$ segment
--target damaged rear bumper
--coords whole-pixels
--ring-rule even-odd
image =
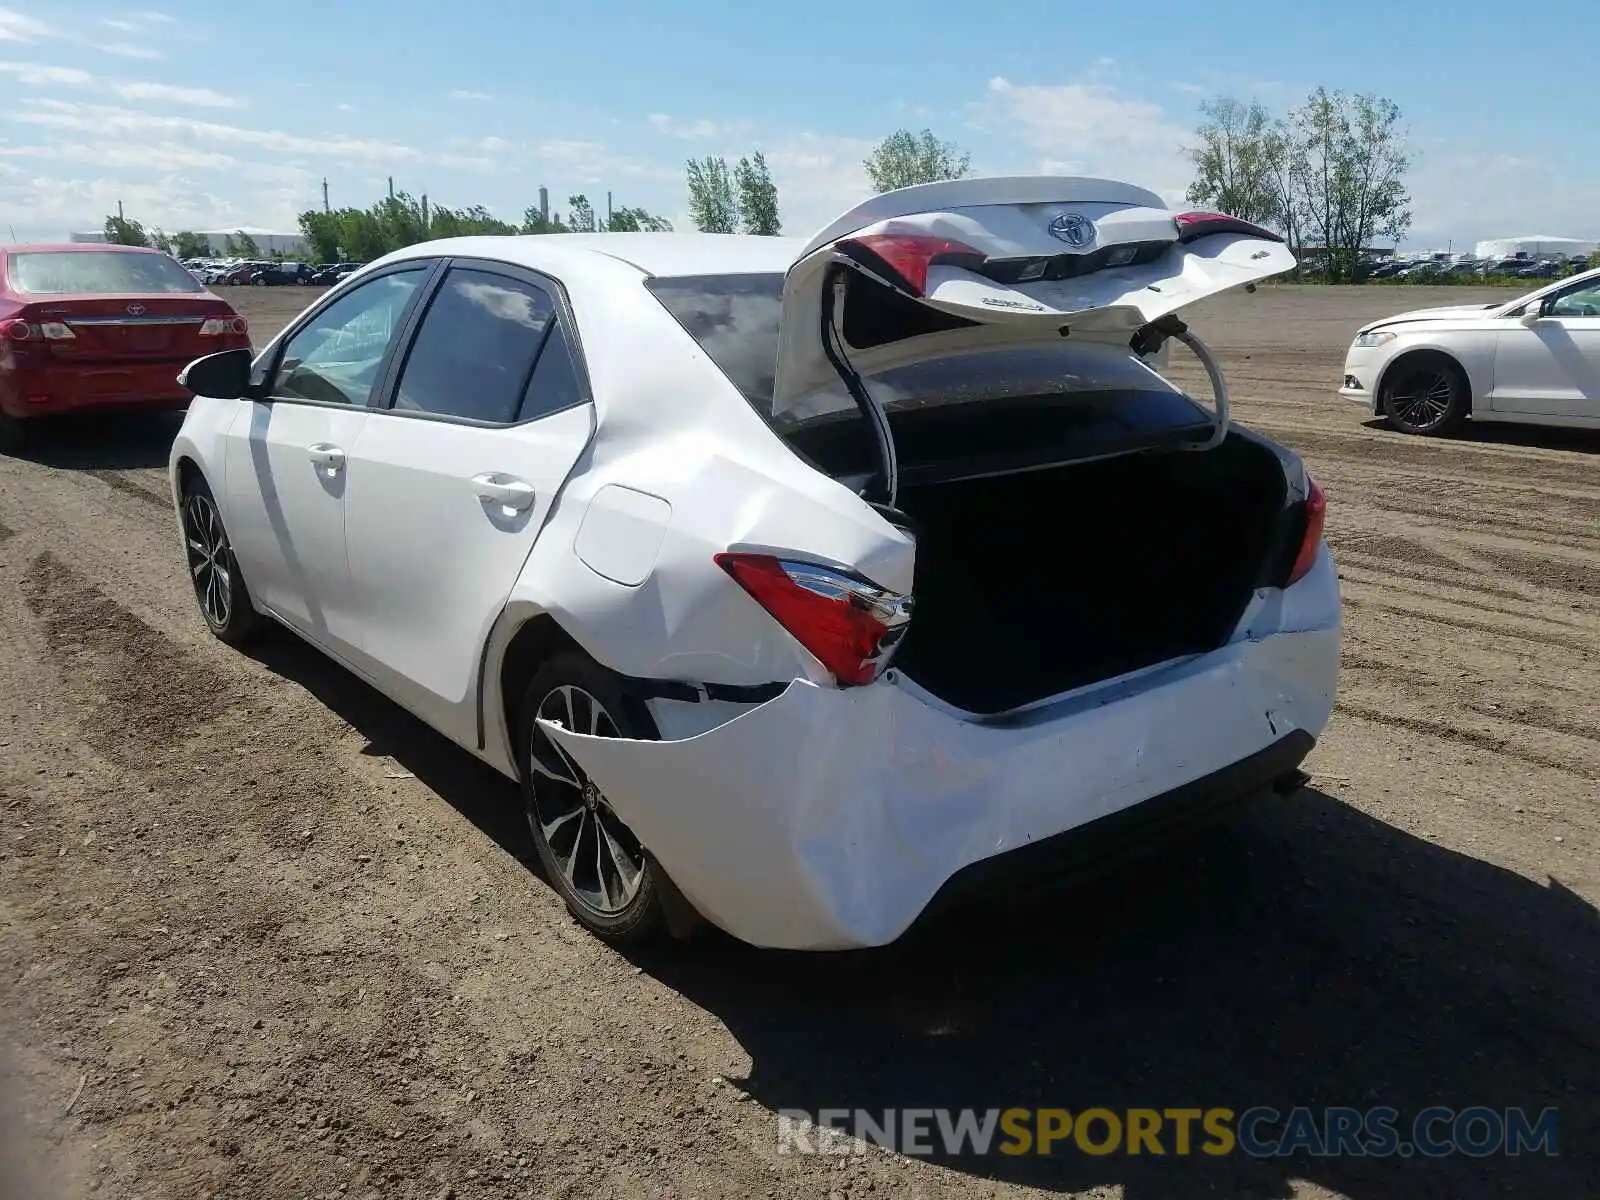
[[[900,936],[953,877],[970,866],[1037,843],[1215,776],[1278,745],[1262,778],[1232,776],[1239,794],[1262,790],[1295,766],[1329,719],[1338,675],[1339,637],[1336,615],[1332,627],[1249,640],[1002,721],[967,720],[920,697],[915,686],[886,679],[868,687],[839,690],[796,679],[778,696],[702,734],[667,742],[593,738],[549,725],[546,730],[578,760],[687,898],[705,917],[741,940],[771,948],[830,949],[884,945]]]

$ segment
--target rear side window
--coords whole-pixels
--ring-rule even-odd
[[[644,283],[742,394],[765,417],[771,416],[784,275],[775,272],[683,277],[657,277]]]
[[[7,274],[11,287],[19,292],[35,294],[111,293],[159,294],[164,293],[197,293],[204,287],[179,264],[165,254],[95,250],[91,251],[47,251],[14,253],[7,256]]]
[[[431,301],[405,361],[394,400],[395,409],[502,423],[515,420],[529,389],[535,363],[557,318],[553,298],[542,288],[515,278],[467,268],[452,268]]]

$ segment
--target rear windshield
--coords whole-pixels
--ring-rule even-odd
[[[11,286],[19,292],[45,294],[80,293],[198,293],[204,287],[177,262],[164,254],[106,251],[41,251],[8,254],[7,273]]]
[[[1176,392],[1171,384],[1119,348],[1060,340],[1017,348],[962,350],[900,366],[862,373],[869,392],[890,412],[936,406],[978,404],[1078,393],[1113,391]],[[652,278],[645,284],[767,421],[781,427],[857,411],[842,383],[799,398],[774,415],[774,381],[784,276],[778,273]],[[974,323],[943,315],[863,278],[851,283],[841,325],[848,347],[859,351],[933,331],[970,326]]]
[[[991,469],[1016,469],[1033,458],[1089,457],[1208,430],[1209,416],[1179,389],[1120,347],[1062,338],[1022,346],[964,348],[874,370],[854,360],[867,392],[889,413],[904,479],[939,470],[954,456]],[[876,453],[870,430],[842,380],[787,401],[780,411],[773,410],[783,275],[772,273],[650,279],[646,284],[772,428],[827,473],[840,477],[871,469]],[[972,322],[944,315],[862,277],[852,278],[840,325],[852,359],[905,338],[972,326]]]

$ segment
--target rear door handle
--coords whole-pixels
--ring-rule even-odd
[[[326,469],[331,472],[336,472],[342,469],[346,460],[345,452],[340,448],[330,443],[318,443],[308,447],[308,456],[313,464]]]
[[[476,493],[481,500],[519,511],[527,509],[534,503],[535,491],[531,485],[519,479],[496,473],[485,473],[473,477],[472,484]]]

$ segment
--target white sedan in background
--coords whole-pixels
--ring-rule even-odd
[[[1403,432],[1427,435],[1448,434],[1467,419],[1600,429],[1600,269],[1564,279],[1507,303],[1455,306],[1407,312],[1362,326],[1347,353],[1340,395],[1365,406]]]
[[[1172,213],[1153,192],[1097,179],[965,180],[887,193],[852,210],[815,238],[609,234],[450,239],[397,251],[331,290],[262,351],[198,359],[184,374],[195,399],[170,457],[187,566],[203,616],[217,637],[238,643],[266,616],[289,628],[521,785],[530,835],[550,882],[583,926],[619,942],[708,920],[754,945],[813,949],[878,945],[897,938],[937,895],[989,870],[1012,893],[1040,846],[1053,857],[1065,836],[1093,864],[1210,818],[1241,800],[1291,791],[1333,705],[1339,660],[1339,583],[1322,538],[1323,498],[1296,454],[1227,422],[1225,381],[1175,311],[1294,265],[1279,237],[1224,216]],[[1187,343],[1212,369],[1216,408],[1195,402],[1155,370],[1167,338]]]

